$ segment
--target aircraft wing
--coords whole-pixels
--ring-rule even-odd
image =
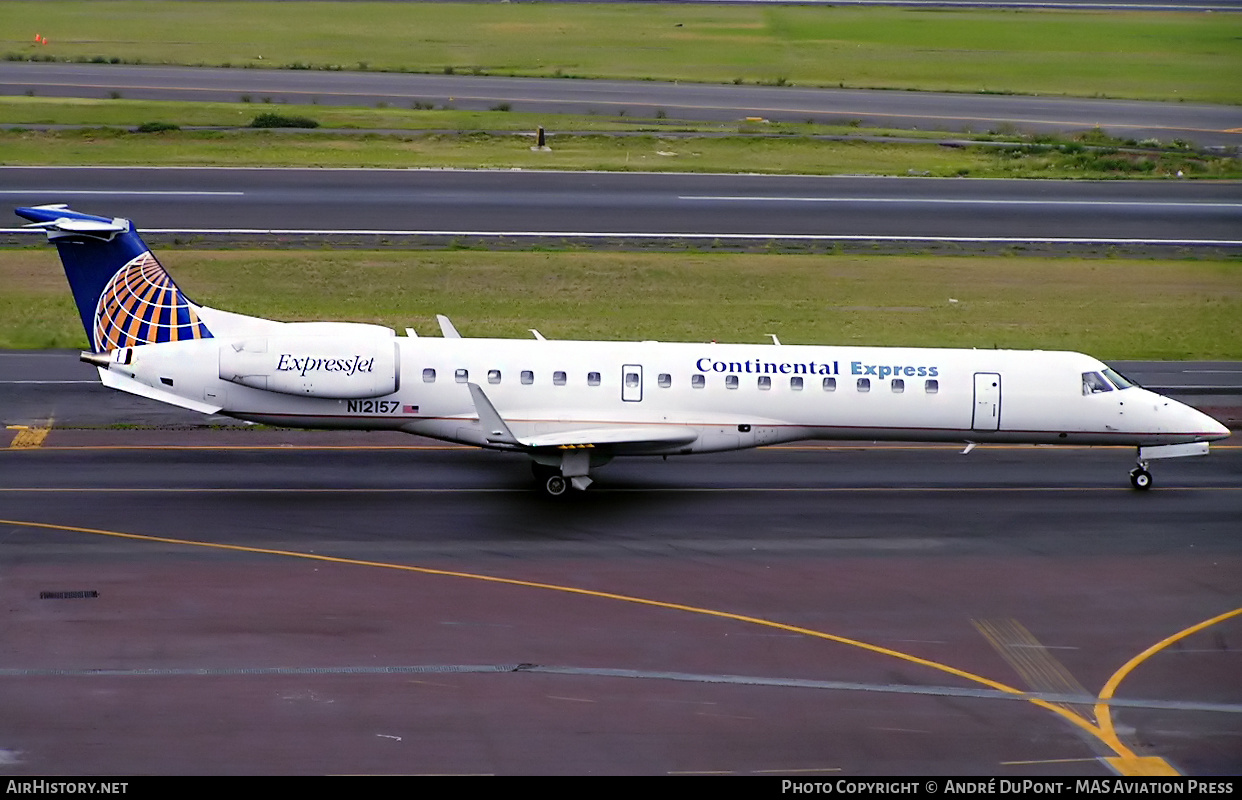
[[[111,388],[202,413],[207,414],[215,414],[221,410],[221,406],[197,401],[169,392],[162,391],[142,383],[133,378],[100,366],[98,371],[102,384]]]
[[[521,445],[530,448],[551,448],[562,449],[578,447],[596,447],[609,450],[640,450],[688,444],[698,439],[698,432],[691,428],[671,426],[636,426],[616,427],[611,426],[579,429],[527,437],[520,440]]]
[[[698,436],[698,432],[691,428],[676,426],[599,426],[524,437],[516,437],[478,384],[467,383],[488,442],[526,450],[549,449],[598,448],[613,451],[623,450],[640,451],[692,443]]]

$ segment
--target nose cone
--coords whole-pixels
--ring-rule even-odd
[[[1206,434],[1205,439],[1209,441],[1214,441],[1227,438],[1231,435],[1231,431],[1224,425],[1209,415],[1200,413],[1204,419]]]
[[[1194,441],[1214,441],[1227,438],[1231,435],[1231,431],[1219,421],[1205,413],[1184,404],[1180,404],[1181,408],[1178,417],[1178,425],[1181,433],[1194,437]]]
[[[1227,438],[1232,435],[1230,430],[1213,417],[1181,402],[1149,390],[1136,388],[1134,398],[1151,402],[1151,413],[1146,412],[1144,403],[1134,404],[1126,402],[1126,414],[1135,413],[1134,420],[1142,420],[1144,424],[1151,425],[1146,430],[1158,433],[1163,440],[1173,442],[1209,442]]]

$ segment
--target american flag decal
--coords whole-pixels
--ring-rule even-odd
[[[124,347],[213,337],[199,317],[196,307],[183,296],[159,263],[149,251],[130,261],[116,273],[105,287],[98,301],[94,321],[94,345],[96,352],[106,352]]]
[[[415,405],[403,405],[402,409],[402,413],[407,414],[417,414],[419,411],[419,406]]]

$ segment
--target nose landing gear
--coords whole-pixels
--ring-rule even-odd
[[[1130,479],[1133,487],[1137,490],[1148,490],[1152,484],[1152,477],[1148,469],[1149,460],[1207,455],[1209,451],[1209,443],[1205,441],[1192,442],[1163,445],[1139,445],[1137,456],[1137,464],[1130,474]]]

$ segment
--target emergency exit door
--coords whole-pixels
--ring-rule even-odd
[[[622,400],[629,402],[638,402],[642,400],[642,365],[623,365],[622,386]]]
[[[1001,375],[996,373],[974,373],[974,407],[971,429],[983,431],[999,431],[1001,404]]]

